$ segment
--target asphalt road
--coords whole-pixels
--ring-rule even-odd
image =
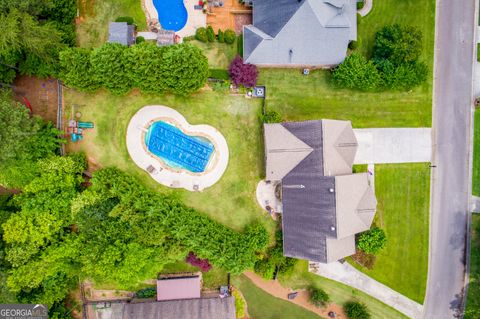
[[[430,238],[430,254],[427,292],[424,305],[424,319],[449,319],[459,317],[459,309],[462,303],[462,293],[464,286],[465,264],[464,266],[466,227],[470,185],[469,164],[471,107],[472,103],[472,68],[475,20],[475,0],[437,0],[435,59],[435,75],[433,122],[433,148],[432,171]]]

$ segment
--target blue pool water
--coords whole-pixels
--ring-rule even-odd
[[[199,173],[204,171],[214,150],[214,146],[211,142],[204,138],[196,136],[191,136],[184,133],[176,127],[163,121],[157,121],[150,126],[145,137],[145,144],[150,152],[164,160],[166,164],[174,168],[183,168],[195,173]]]
[[[187,11],[184,5],[183,0],[153,0],[153,3],[158,13],[159,21],[163,29],[168,30],[178,31],[182,29],[185,25],[187,21],[188,15]]]

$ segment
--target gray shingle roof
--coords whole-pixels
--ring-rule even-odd
[[[253,15],[253,26],[244,26],[244,62],[262,65],[335,65],[341,63],[345,58],[349,41],[356,40],[356,0],[254,0]]]
[[[134,25],[129,25],[125,22],[111,22],[109,25],[109,37],[108,42],[114,43],[118,43],[129,46],[135,43],[134,34]]]

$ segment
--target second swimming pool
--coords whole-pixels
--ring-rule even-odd
[[[150,126],[145,137],[145,141],[148,151],[164,160],[165,163],[173,168],[179,168],[186,169],[195,173],[199,173],[204,172],[214,150],[214,146],[210,141],[203,137],[187,135],[176,127],[163,121],[157,121]]]

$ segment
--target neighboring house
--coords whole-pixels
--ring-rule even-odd
[[[129,25],[125,22],[111,22],[109,25],[109,35],[108,42],[113,43],[118,43],[129,46],[135,43],[134,29],[134,25]]]
[[[357,147],[357,142],[350,121],[322,120],[291,122],[264,125],[266,172],[266,181],[279,185],[282,206],[283,248],[285,256],[326,263],[337,261],[355,253],[355,234],[368,230],[372,223],[375,214],[377,202],[367,173],[351,174]]]
[[[357,27],[356,0],[253,0],[253,25],[244,26],[244,61],[251,64],[274,66],[333,66],[339,64],[345,59],[349,42],[357,40]]]

